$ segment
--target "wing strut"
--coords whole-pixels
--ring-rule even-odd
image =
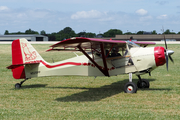
[[[109,76],[108,68],[107,67],[106,58],[105,54],[104,45],[103,43],[100,44],[102,56],[104,67],[104,73],[107,75],[105,76]]]
[[[103,44],[100,45],[101,49],[102,56],[104,67],[104,69],[97,64],[86,52],[82,49],[80,45],[77,46],[82,53],[96,66],[105,76],[109,76],[109,73],[107,67],[106,58],[105,60],[104,46]]]

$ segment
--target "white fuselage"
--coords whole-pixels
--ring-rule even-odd
[[[44,61],[41,61],[41,62],[37,64],[27,65],[25,67],[25,73],[27,78],[39,77],[46,76],[54,76],[69,75],[88,76],[104,76],[104,75],[88,58],[84,55],[80,55],[82,56],[79,56],[62,61],[54,63],[48,63]],[[130,56],[119,57],[113,58],[108,58],[106,59],[108,71],[110,76],[115,76],[121,74],[131,73],[144,74],[143,72],[141,73],[140,71],[146,70],[150,68],[154,68],[156,67],[154,55],[154,48],[152,47],[148,48],[144,48],[140,47],[141,48],[132,48],[130,51]],[[103,62],[101,57],[95,55],[94,60],[103,70]],[[132,59],[133,63],[129,63],[130,59]],[[90,57],[92,57],[92,54],[89,54]]]

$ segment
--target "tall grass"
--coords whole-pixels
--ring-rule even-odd
[[[172,56],[175,63],[173,64],[169,61],[169,70],[167,73],[165,65],[154,70],[151,77],[145,74],[141,77],[150,80],[150,89],[138,89],[137,94],[127,94],[123,92],[124,83],[128,82],[128,75],[120,75],[113,77],[97,77],[96,79],[93,77],[69,76],[51,77],[34,78],[27,81],[23,84],[21,89],[14,89],[14,84],[21,81],[19,80],[15,80],[12,76],[11,70],[6,69],[7,66],[11,64],[11,45],[0,45],[0,70],[1,74],[0,83],[0,119],[48,119],[123,119],[152,119],[156,120],[163,119],[180,119],[180,77],[179,73],[180,63],[180,45],[168,45],[169,49],[176,51]],[[63,60],[75,56],[72,52],[43,52],[47,50],[49,45],[33,45],[46,61],[52,62],[52,57],[54,61]],[[133,81],[136,82],[138,81],[137,77],[133,74]]]

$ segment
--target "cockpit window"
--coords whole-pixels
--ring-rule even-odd
[[[127,44],[129,48],[129,50],[132,48],[134,48],[141,47],[133,42],[127,41]]]

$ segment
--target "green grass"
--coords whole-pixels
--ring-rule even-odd
[[[120,120],[135,119],[141,120],[148,119],[152,120],[171,119],[180,119],[180,77],[179,73],[180,67],[180,45],[168,45],[169,49],[175,50],[175,54],[172,56],[175,62],[173,65],[170,61],[169,64],[169,70],[167,73],[165,65],[154,70],[151,77],[146,74],[141,77],[150,80],[150,89],[138,89],[137,94],[127,94],[123,92],[124,83],[128,82],[128,75],[120,75],[116,77],[97,77],[95,80],[94,77],[68,76],[34,78],[27,81],[23,84],[21,89],[14,89],[14,84],[19,82],[22,80],[15,80],[12,76],[11,70],[6,69],[7,66],[11,64],[11,45],[0,45],[0,70],[1,74],[0,83],[0,119],[16,120],[17,119],[54,119],[91,119],[122,119]],[[63,60],[75,56],[72,52],[45,52],[48,48],[49,45],[33,45],[46,61],[52,62],[52,58],[56,61]],[[138,81],[137,77],[133,74],[133,81],[136,82]]]

